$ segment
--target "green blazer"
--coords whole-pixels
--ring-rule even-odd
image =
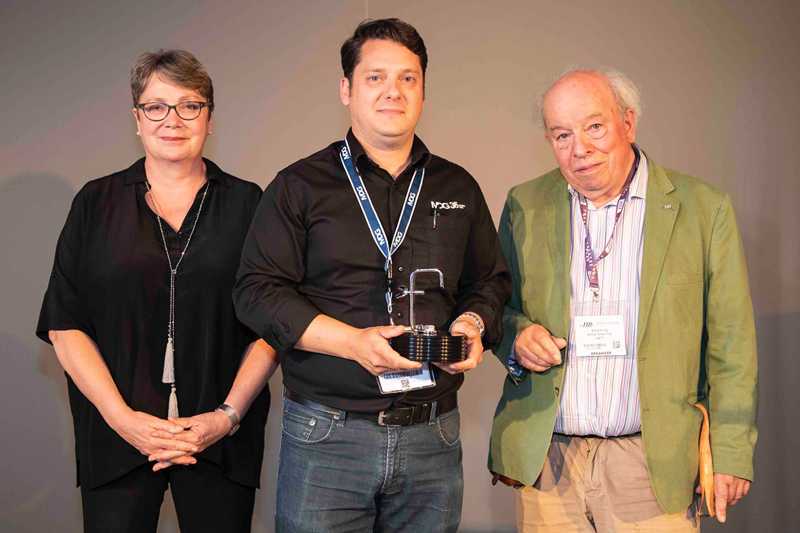
[[[753,480],[753,453],[757,435],[755,424],[757,367],[755,331],[744,253],[729,197],[696,179],[650,163],[646,200],[637,348],[642,435],[652,486],[661,508],[668,513],[684,511],[691,503],[698,469],[698,443],[701,415],[691,404],[702,400],[710,412],[712,451],[715,471]],[[518,331],[536,322],[556,336],[567,338],[569,332],[571,219],[568,186],[558,169],[510,190],[500,222],[500,241],[512,275],[513,293],[504,313],[504,335],[495,353],[505,366]],[[496,412],[491,437],[489,469],[530,485],[535,482],[541,471],[554,427],[564,374],[562,365],[515,380],[508,374]]]

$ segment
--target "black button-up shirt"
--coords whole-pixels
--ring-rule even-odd
[[[48,331],[76,329],[85,333],[95,342],[124,400],[133,409],[166,418],[170,386],[161,382],[167,332],[169,297],[169,268],[156,219],[145,200],[146,178],[143,158],[127,169],[89,182],[77,193],[57,245],[53,270],[41,310],[36,334],[48,343]],[[211,161],[206,160],[208,190],[194,234],[176,276],[175,315],[175,373],[180,415],[187,416],[214,410],[225,398],[233,382],[246,346],[257,337],[236,319],[231,296],[243,241],[261,194],[258,186],[227,174]],[[117,435],[69,378],[68,388],[75,429],[79,484],[91,488],[104,484],[147,462],[147,458]],[[269,397],[266,390],[257,397],[237,433],[206,449],[200,456],[221,465],[228,477],[247,486],[258,486]],[[178,233],[162,222],[173,265],[183,250],[200,206],[201,188]]]
[[[285,387],[331,407],[373,413],[389,407],[399,395],[381,395],[375,378],[354,361],[293,348],[310,323],[320,312],[358,328],[389,324],[385,295],[387,283],[383,257],[375,244],[337,153],[341,143],[336,143],[280,171],[264,192],[245,243],[234,296],[238,317],[280,352]],[[415,317],[417,324],[432,324],[445,331],[459,314],[469,310],[481,315],[486,327],[484,342],[487,348],[499,340],[503,306],[510,293],[510,280],[497,240],[495,227],[477,182],[462,168],[430,153],[420,139],[414,138],[410,166],[395,179],[370,160],[351,131],[347,136],[354,160],[389,239],[393,236],[413,172],[424,165],[424,183],[406,238],[393,257],[394,272],[392,284],[395,293],[408,285],[410,274],[414,269],[436,267],[444,272],[445,291],[437,290],[438,278],[425,274],[416,278],[425,295],[416,298]],[[459,389],[463,375],[452,376],[435,368],[436,387],[408,392],[402,401],[414,403],[437,398]],[[394,323],[408,325],[409,299],[394,300]]]

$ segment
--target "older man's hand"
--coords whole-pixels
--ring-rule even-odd
[[[561,364],[562,360],[560,350],[566,347],[567,341],[563,338],[552,336],[549,331],[539,324],[534,324],[522,330],[518,335],[514,344],[515,355],[518,362],[526,369],[537,372],[543,372],[554,366]]]
[[[714,493],[716,518],[721,523],[726,522],[726,512],[728,506],[732,506],[737,504],[741,498],[748,494],[750,487],[751,481],[726,474],[714,474]]]

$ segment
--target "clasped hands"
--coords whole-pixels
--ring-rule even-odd
[[[149,461],[154,462],[153,471],[158,471],[174,465],[191,465],[197,462],[195,456],[228,434],[232,427],[230,419],[223,413],[218,411],[207,412],[190,417],[165,420],[146,413],[129,409],[112,423],[112,428],[124,439],[142,454],[147,456]]]
[[[405,326],[378,326],[361,329],[352,336],[349,349],[350,358],[357,362],[371,374],[376,376],[387,371],[406,370],[412,370],[420,368],[421,364],[403,357],[391,348],[388,340],[406,332]],[[466,337],[469,351],[466,359],[457,363],[443,364],[433,363],[441,369],[451,374],[463,373],[476,367],[482,360],[484,350],[479,330],[473,320],[465,317],[458,317],[453,323],[450,329],[451,335],[462,335]]]

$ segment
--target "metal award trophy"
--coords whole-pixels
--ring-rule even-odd
[[[415,278],[418,273],[438,273],[440,288],[444,289],[443,274],[439,269],[433,268],[415,269],[410,275],[409,288],[404,290],[399,294],[398,299],[408,295],[410,299],[410,325],[402,335],[389,339],[391,347],[402,356],[416,362],[432,362],[448,364],[461,361],[466,359],[468,349],[466,336],[454,336],[437,330],[435,325],[415,324],[414,303],[415,295],[424,295],[425,291],[415,289]]]

